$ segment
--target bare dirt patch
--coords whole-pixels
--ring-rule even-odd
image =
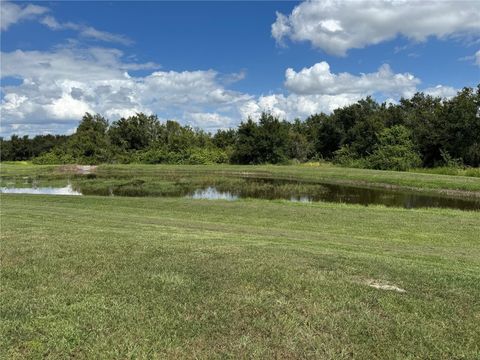
[[[96,171],[97,167],[96,165],[63,165],[58,168],[58,172],[65,173],[77,174],[84,175],[93,173]]]

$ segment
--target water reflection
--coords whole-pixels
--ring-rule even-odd
[[[325,184],[318,184],[316,188],[315,186],[309,188],[310,194],[306,195],[303,191],[299,191],[283,189],[276,187],[272,190],[261,186],[256,187],[248,186],[229,189],[224,187],[218,188],[214,186],[194,190],[186,196],[196,199],[210,199],[235,200],[243,198],[253,198],[273,200],[276,199],[283,199],[295,202],[308,203],[320,201],[351,204],[372,205],[376,204],[390,207],[417,208],[450,208],[466,210],[480,210],[480,199],[470,198],[458,198],[439,195],[433,195],[414,192],[409,192],[386,189],[378,189],[339,185]]]
[[[309,203],[313,201],[311,197],[309,196],[291,196],[289,200],[293,202]]]
[[[410,192],[386,189],[366,188],[350,186],[327,184],[322,184],[327,190],[320,194],[316,194],[308,198],[311,201],[321,201],[368,205],[375,204],[383,205],[389,207],[418,208],[436,207],[445,208],[451,208],[467,210],[480,210],[480,199],[470,198],[460,198],[437,195],[425,194],[417,192]]]
[[[240,197],[237,195],[235,195],[229,192],[223,192],[219,191],[214,187],[208,187],[205,189],[198,189],[194,191],[194,193],[188,196],[194,199],[220,200],[226,200],[231,201],[236,200]]]
[[[30,187],[15,187],[15,183],[11,184],[8,179],[3,179],[7,187],[0,187],[0,193],[21,194],[77,195],[124,196],[151,196],[186,197],[194,199],[223,200],[232,201],[244,198],[250,198],[271,200],[282,199],[294,202],[308,203],[321,201],[352,204],[371,205],[377,204],[392,207],[415,208],[449,208],[465,210],[480,210],[480,198],[455,197],[418,192],[373,188],[368,188],[355,186],[291,180],[260,178],[238,178],[233,181],[221,178],[210,181],[194,182],[189,183],[172,181],[168,184],[151,182],[147,180],[134,179],[124,184],[109,184],[104,186],[94,178],[87,183],[74,183],[75,189],[69,184],[63,187],[39,187],[36,179],[26,179]]]
[[[35,187],[29,188],[7,187],[0,187],[0,193],[15,194],[36,194],[57,195],[71,195],[75,196],[82,195],[82,193],[73,189],[70,184],[64,187]]]

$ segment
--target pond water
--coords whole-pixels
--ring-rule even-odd
[[[480,210],[480,199],[468,198],[461,198],[427,194],[386,189],[368,188],[328,184],[321,185],[327,190],[322,193],[311,196],[302,196],[291,200],[303,202],[310,202],[321,201],[364,205],[377,204],[384,205],[390,207],[417,208],[433,207],[448,208],[467,210]]]
[[[70,184],[64,187],[0,187],[0,193],[17,194],[37,194],[58,195],[76,195],[74,196],[82,195],[81,192],[74,190]]]
[[[255,191],[238,189],[233,189],[229,191],[224,191],[211,186],[203,189],[197,189],[191,194],[187,194],[187,196],[195,199],[207,199],[214,200],[218,199],[227,200],[235,200],[243,198],[256,198],[272,200],[277,199],[283,199],[295,202],[309,203],[323,201],[330,202],[365,205],[380,204],[390,207],[417,208],[433,207],[448,208],[467,210],[480,210],[480,199],[476,199],[460,198],[390,190],[326,184],[322,184],[317,191],[313,191],[313,195],[291,194],[291,192],[268,191],[260,190]]]
[[[240,197],[237,195],[235,195],[230,192],[225,192],[219,191],[214,187],[208,187],[205,189],[197,189],[191,194],[190,194],[186,196],[195,199],[219,200],[227,200],[231,201],[236,200]]]
[[[356,186],[320,183],[310,183],[291,180],[267,179],[260,179],[243,179],[239,182],[233,183],[219,181],[208,184],[198,184],[192,183],[187,186],[174,186],[167,191],[156,192],[157,188],[154,184],[149,184],[147,189],[143,182],[137,182],[131,187],[120,186],[94,190],[77,186],[73,187],[69,184],[62,187],[0,187],[0,193],[23,194],[74,195],[82,195],[82,193],[93,195],[135,196],[155,196],[188,197],[194,199],[223,200],[232,201],[244,198],[252,198],[272,200],[278,199],[306,203],[322,201],[340,203],[369,205],[378,204],[390,207],[415,208],[435,207],[468,210],[480,210],[480,198],[464,198],[430,194],[418,192],[411,192],[387,189],[356,187]]]

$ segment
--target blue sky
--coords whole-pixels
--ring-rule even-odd
[[[1,42],[2,108],[1,135],[19,134],[72,133],[85,111],[101,113],[112,121],[139,111],[157,114],[161,120],[172,119],[211,131],[234,126],[248,117],[257,117],[262,110],[270,111],[288,120],[318,112],[327,112],[371,94],[380,101],[394,102],[417,91],[448,98],[464,86],[476,86],[480,79],[480,1],[446,1],[430,2],[400,1],[372,2],[335,0],[328,2],[68,2],[2,2]]]

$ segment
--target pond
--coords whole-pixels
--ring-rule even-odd
[[[240,199],[251,198],[271,200],[281,199],[294,202],[310,203],[322,201],[351,204],[372,205],[377,204],[390,207],[415,208],[433,207],[438,208],[449,208],[465,210],[480,210],[480,198],[455,197],[417,192],[363,187],[323,183],[304,182],[291,180],[252,178],[242,178],[230,179],[220,178],[215,180],[201,181],[192,178],[190,182],[180,181],[175,181],[167,183],[159,183],[144,181],[137,179],[125,183],[102,186],[102,182],[95,178],[89,182],[79,183],[73,186],[69,184],[61,187],[13,187],[9,186],[0,188],[1,193],[12,193],[60,195],[96,195],[125,196],[188,197],[194,199],[221,200],[234,201]]]
[[[0,187],[0,193],[17,194],[37,194],[58,195],[73,195],[75,196],[82,195],[82,193],[73,189],[71,184],[63,187]]]
[[[209,186],[205,189],[197,189],[192,193],[194,194],[188,194],[187,197],[195,199],[220,200],[227,200],[231,201],[239,199],[239,196],[227,191],[225,192],[219,191],[214,187]]]
[[[311,203],[320,201],[353,204],[369,205],[378,204],[390,207],[417,208],[435,207],[444,208],[450,208],[466,210],[480,210],[480,199],[468,199],[418,193],[414,192],[407,192],[383,189],[365,188],[341,185],[322,184],[310,195],[300,194],[292,194],[292,192],[283,192],[275,191],[271,192],[261,191],[251,191],[239,189],[232,189],[229,191],[221,191],[214,187],[208,187],[204,189],[198,189],[192,194],[186,195],[192,198],[199,199],[211,199],[236,200],[242,198],[256,198],[272,200],[281,199],[297,202]]]

